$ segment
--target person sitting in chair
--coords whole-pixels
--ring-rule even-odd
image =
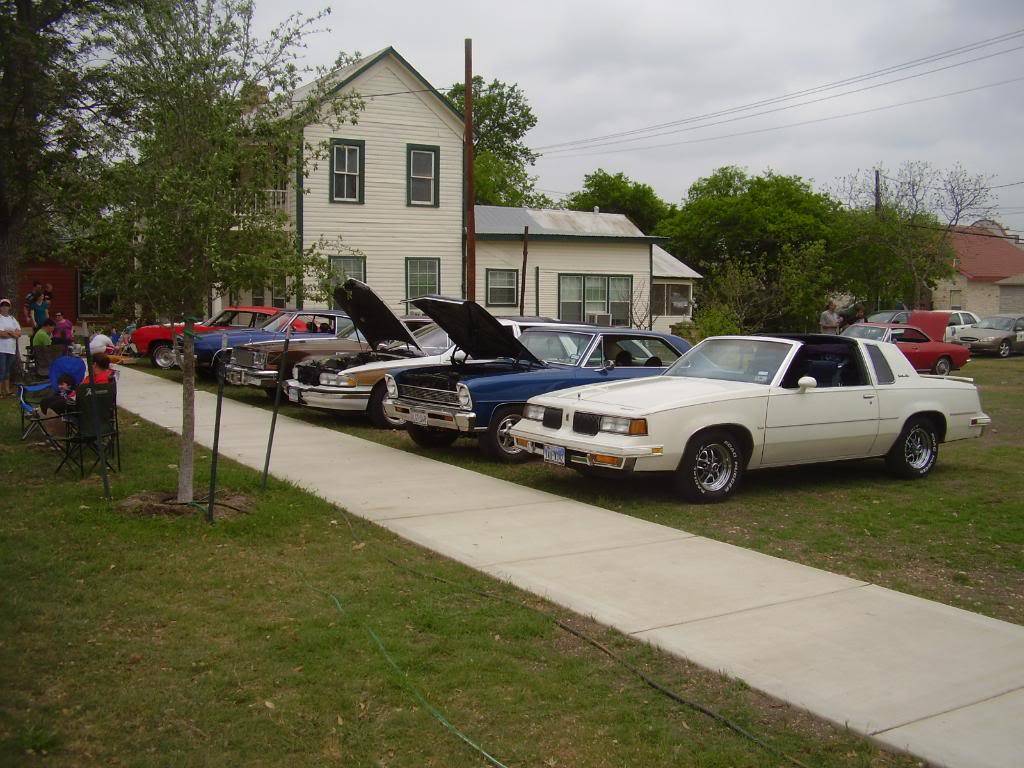
[[[92,381],[97,384],[108,384],[113,382],[113,373],[109,356],[103,353],[97,353],[92,356]],[[91,380],[87,375],[85,382],[87,383]]]
[[[31,342],[31,347],[46,347],[52,344],[52,335],[55,325],[54,321],[47,317],[41,324],[32,337]]]

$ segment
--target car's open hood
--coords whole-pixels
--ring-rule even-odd
[[[950,315],[949,311],[914,310],[910,315],[906,324],[921,329],[932,341],[943,341]]]
[[[333,295],[335,300],[353,322],[373,349],[381,344],[396,342],[408,344],[419,350],[418,344],[404,323],[397,317],[368,285],[356,279],[348,279],[345,283],[334,290]]]
[[[446,331],[455,345],[476,360],[508,358],[544,365],[515,337],[511,328],[504,326],[492,315],[475,302],[433,295],[415,299],[411,303],[427,315]]]

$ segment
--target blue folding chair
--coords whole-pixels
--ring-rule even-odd
[[[64,373],[70,374],[75,380],[76,388],[85,379],[87,370],[86,363],[83,359],[69,355],[65,355],[57,358],[49,364],[48,380],[35,384],[18,384],[18,400],[21,419],[22,441],[38,430],[48,441],[50,436],[44,426],[44,422],[61,418],[57,414],[45,417],[40,414],[38,408],[44,398],[59,391],[58,380]]]

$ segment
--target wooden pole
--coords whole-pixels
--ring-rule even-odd
[[[520,290],[519,315],[524,317],[525,311],[525,296],[527,268],[529,227],[524,225],[523,240],[523,254],[521,275],[522,275]]]
[[[874,187],[875,209],[876,216],[881,216],[882,207],[881,196],[880,176],[880,172],[877,168],[874,172]]]
[[[474,161],[473,138],[473,84],[472,61],[472,40],[467,37],[465,45],[464,146],[464,173],[466,240],[466,299],[475,301],[476,273],[475,228],[475,200],[473,167]]]

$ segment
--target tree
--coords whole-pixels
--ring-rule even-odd
[[[805,180],[795,176],[782,176],[769,171],[756,177],[737,167],[724,167],[692,184],[683,205],[664,220],[656,232],[669,238],[668,250],[706,276],[698,290],[698,312],[731,319],[744,330],[801,330],[813,326],[815,311],[834,287],[833,229],[839,207],[828,195],[815,192]]]
[[[660,198],[650,185],[639,182],[634,182],[621,172],[612,174],[600,168],[584,177],[583,188],[565,197],[561,203],[570,210],[590,211],[597,207],[603,212],[624,214],[644,233],[653,233],[657,226],[675,209]]]
[[[104,13],[115,5],[107,2],[76,2],[72,0],[25,0],[0,3],[0,118],[4,123],[0,135],[0,295],[14,297],[22,262],[28,257],[50,253],[60,243],[63,226],[59,218],[76,186],[81,153],[90,147],[94,136],[88,129],[88,120],[95,114],[105,81],[106,71],[94,61],[96,37]]]
[[[120,117],[115,130],[126,139],[124,154],[97,176],[92,225],[86,240],[99,269],[98,279],[129,302],[145,303],[162,316],[177,318],[199,314],[210,292],[222,293],[255,285],[288,284],[290,291],[302,291],[306,282],[321,284],[309,273],[326,268],[320,246],[304,250],[276,201],[277,194],[326,151],[322,145],[302,147],[302,127],[309,122],[354,122],[363,103],[357,96],[331,96],[332,77],[328,74],[297,94],[299,78],[310,73],[295,64],[304,36],[315,30],[324,13],[310,18],[295,14],[261,41],[253,33],[253,4],[248,0],[150,0],[112,18],[108,35],[114,95]],[[191,335],[186,331],[183,365],[183,421],[178,500],[192,500],[192,451],[194,427],[194,362]],[[351,60],[341,55],[338,69]]]
[[[480,75],[473,78],[474,121],[473,130],[474,158],[474,188],[477,204],[486,205],[547,207],[553,204],[548,197],[535,191],[536,178],[529,175],[529,168],[533,166],[538,156],[524,143],[524,136],[536,125],[537,120],[522,90],[515,84],[506,84],[496,79],[487,84]],[[465,85],[459,82],[447,91],[446,96],[458,110],[464,107]]]

